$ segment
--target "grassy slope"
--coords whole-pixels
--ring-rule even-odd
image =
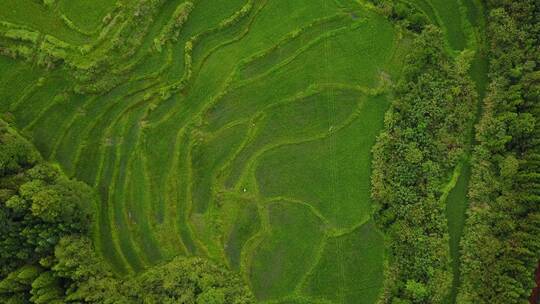
[[[153,48],[153,38],[158,35],[180,1],[168,1],[158,10],[139,47],[131,57],[113,62],[113,69],[125,71],[127,79],[111,91],[96,95],[73,94],[74,80],[62,69],[47,71],[1,57],[0,105],[50,161],[59,163],[66,172],[94,186],[100,193],[96,239],[98,248],[119,273],[133,273],[177,254],[207,256],[241,272],[259,299],[287,303],[307,301],[318,302],[354,303],[359,294],[367,293],[364,300],[368,304],[377,296],[382,280],[382,239],[370,223],[371,207],[369,195],[370,148],[382,125],[383,116],[388,104],[385,82],[397,77],[405,47],[392,26],[381,16],[356,6],[340,7],[334,1],[227,1],[195,0],[195,6],[177,42],[165,45],[160,53]],[[0,13],[0,20],[17,22],[75,45],[92,42],[101,32],[103,15],[121,13],[104,0],[95,2],[92,10],[74,1],[59,1],[52,7],[27,0],[5,4],[11,9]],[[337,263],[344,270],[334,288],[325,289],[320,286],[333,272],[327,263]],[[161,89],[178,83],[181,78],[187,81],[165,98]],[[243,8],[246,14],[222,23]],[[188,42],[194,43],[192,51],[185,47]],[[97,47],[109,44],[107,37]]]
[[[261,240],[266,239],[273,246],[282,246],[288,233],[273,231],[269,207],[265,202],[278,198],[302,204],[324,223],[325,229],[308,236],[326,240],[314,244],[311,253],[325,256],[324,260],[306,267],[324,271],[324,261],[340,262],[343,258],[330,248],[339,246],[332,233],[353,233],[369,216],[369,148],[378,130],[387,103],[360,101],[379,85],[381,70],[392,75],[399,69],[389,69],[388,65],[400,62],[392,57],[393,31],[382,18],[358,9],[352,13],[326,1],[309,2],[255,1],[248,14],[227,26],[218,28],[219,23],[245,5],[244,1],[201,1],[197,2],[178,42],[159,53],[151,50],[152,40],[179,1],[171,1],[163,8],[137,54],[138,61],[129,81],[101,96],[78,96],[68,92],[72,83],[60,72],[44,73],[1,57],[2,81],[0,91],[2,109],[8,109],[18,125],[51,160],[60,162],[64,169],[100,189],[102,196],[98,239],[101,250],[119,272],[137,271],[163,258],[177,254],[207,255],[243,272],[261,299],[285,297],[292,302],[312,296],[346,303],[349,290],[333,289],[322,294],[298,274],[267,281],[264,275],[274,256],[265,256]],[[5,3],[0,19],[24,24],[74,44],[87,43],[97,34],[103,15],[113,11],[108,1],[96,2],[90,13],[75,1],[60,1],[57,7],[49,8],[27,0]],[[465,48],[467,34],[458,2],[422,1],[418,3],[432,19],[437,19],[446,29],[450,46],[457,50]],[[466,161],[456,184],[448,197],[448,215],[455,272],[459,270],[459,241],[465,208],[469,166]],[[193,53],[193,77],[185,89],[161,102],[154,98],[158,88],[185,76],[184,45],[192,37],[197,37]],[[478,56],[470,71],[481,96],[485,86],[485,60]],[[468,23],[481,28],[481,11],[471,1],[463,0],[468,10]],[[341,135],[339,123],[347,121],[348,114],[356,117],[356,131]],[[282,259],[293,263],[296,252],[292,250]],[[351,138],[358,140],[359,148],[348,145]],[[74,23],[68,25],[62,14]],[[269,286],[259,287],[263,279]],[[149,102],[159,104],[155,109]]]
[[[89,41],[89,38],[73,29],[66,26],[59,14],[55,13],[52,9],[48,8],[39,1],[27,0],[2,0],[2,8],[0,11],[0,20],[18,24],[22,24],[34,29],[38,29],[43,32],[53,35],[70,43],[78,45]]]
[[[99,28],[102,23],[103,18],[114,8],[115,1],[109,0],[95,0],[91,1],[77,0],[58,0],[58,6],[63,15],[84,32],[92,32]]]

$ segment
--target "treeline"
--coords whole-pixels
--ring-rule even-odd
[[[90,211],[92,199],[91,192],[84,184],[67,179],[55,168],[44,163],[34,148],[6,124],[1,121],[0,128],[0,221],[2,225],[0,229],[0,303],[52,303],[61,296],[63,288],[61,280],[51,275],[50,269],[54,263],[54,248],[63,237],[77,234],[86,235],[91,221]]]
[[[476,97],[474,87],[468,75],[469,65],[466,53],[454,59],[446,52],[444,37],[440,29],[432,26],[425,26],[421,33],[417,36],[405,63],[405,70],[401,80],[395,85],[392,105],[385,118],[385,126],[373,150],[372,195],[379,206],[374,218],[387,237],[388,260],[385,270],[385,286],[380,302],[396,304],[426,303],[443,303],[449,292],[452,281],[452,270],[450,264],[449,239],[445,208],[445,202],[440,199],[444,186],[448,181],[453,170],[462,158],[468,141],[468,131],[472,123]]]
[[[95,208],[93,191],[83,183],[69,179],[57,168],[44,162],[31,144],[18,135],[16,131],[0,119],[0,224],[0,303],[14,304],[23,303],[49,304],[60,303],[145,303],[243,304],[254,303],[249,290],[235,274],[204,259],[179,257],[165,264],[155,266],[136,276],[118,277],[96,252],[91,239],[92,218]]]
[[[462,283],[457,303],[494,304],[526,303],[534,286],[534,272],[540,258],[540,69],[540,3],[536,0],[490,0],[486,3],[488,7],[488,33],[490,64],[490,83],[484,103],[484,112],[477,130],[476,138],[478,143],[473,153],[473,172],[469,191],[470,203],[462,246]]]

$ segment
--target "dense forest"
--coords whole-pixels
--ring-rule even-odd
[[[488,1],[488,30],[490,66],[490,82],[487,96],[484,101],[484,111],[476,133],[477,144],[473,154],[473,173],[469,192],[470,200],[464,238],[462,242],[463,262],[463,280],[458,299],[459,303],[523,303],[529,296],[534,285],[534,272],[539,260],[540,246],[540,143],[540,2],[532,0],[518,1]]]
[[[530,294],[536,284],[534,275],[540,255],[539,151],[540,53],[540,3],[533,1],[487,1],[487,34],[489,65],[489,84],[487,96],[480,101],[482,110],[480,122],[476,127],[472,161],[472,176],[469,186],[470,205],[468,209],[464,235],[460,245],[462,254],[461,283],[456,303],[525,303],[531,296],[531,302],[538,301]],[[417,52],[409,55],[409,70],[396,88],[396,98],[387,116],[385,128],[374,150],[373,195],[380,202],[379,221],[389,238],[391,262],[387,267],[387,278],[383,303],[446,303],[452,282],[448,249],[448,235],[444,213],[444,201],[438,200],[444,178],[462,155],[466,141],[467,127],[475,111],[473,85],[466,73],[468,69],[466,58],[458,58],[452,63],[444,56],[443,41],[432,36],[424,43],[416,47]],[[421,18],[405,5],[396,5],[383,1],[377,1],[391,17],[418,31]],[[426,37],[427,29],[422,30],[420,37]]]

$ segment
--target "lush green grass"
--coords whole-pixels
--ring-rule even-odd
[[[383,116],[388,104],[384,96],[378,96],[363,103],[358,117],[329,136],[319,140],[309,141],[301,144],[285,145],[266,154],[260,161],[256,171],[257,181],[262,195],[268,197],[275,197],[286,196],[309,203],[321,213],[335,229],[344,229],[349,228],[366,220],[371,213],[370,194],[370,187],[371,177],[369,173],[371,163],[370,150],[383,123]],[[335,129],[342,127],[336,124]],[[328,109],[328,113],[332,114],[332,110]]]
[[[32,66],[28,64],[20,63],[16,64],[17,62],[0,56],[0,64],[2,75],[0,82],[0,105],[3,113],[8,112],[12,114],[10,110],[15,107],[18,102],[26,97],[31,95],[35,90],[39,82],[41,77],[43,77],[43,72],[39,71],[33,71]]]
[[[102,23],[102,21],[107,14],[114,8],[115,1],[109,0],[95,0],[91,1],[77,0],[59,0],[57,5],[59,6],[61,12],[78,27],[85,32],[92,32],[98,29]]]
[[[248,240],[256,233],[260,230],[261,222],[258,211],[258,207],[255,200],[232,198],[221,202],[226,209],[228,209],[226,213],[227,216],[224,220],[224,245],[228,263],[235,270],[240,270],[242,249]]]
[[[131,229],[130,233],[132,233],[136,242],[149,263],[159,259],[162,255],[159,245],[156,240],[149,221],[148,216],[149,201],[151,200],[150,194],[148,190],[148,182],[145,175],[145,170],[144,161],[140,153],[136,152],[132,156],[130,164],[132,168],[130,172],[131,176],[128,182],[128,191],[125,209]]]
[[[305,293],[315,298],[321,298],[337,303],[344,303],[359,304],[376,302],[383,280],[382,272],[383,266],[383,253],[384,249],[382,236],[375,227],[374,223],[370,221],[350,233],[329,239],[324,248],[317,266],[311,271],[303,287]]]
[[[451,47],[456,50],[463,50],[466,46],[467,39],[464,31],[463,16],[461,13],[461,9],[459,1],[435,0],[430,0],[432,4],[439,16],[447,35],[448,41]]]
[[[432,23],[440,25],[440,19],[430,1],[431,0],[412,0],[410,1],[405,1],[403,2],[409,3],[415,5],[422,11],[423,11],[430,20]]]
[[[210,138],[205,138],[209,135],[201,134],[194,146],[192,161],[193,172],[192,177],[192,199],[194,208],[193,211],[197,213],[203,213],[207,210],[212,198],[213,183],[216,173],[239,145],[246,135],[247,129],[247,124],[238,124],[224,130],[215,134]]]
[[[149,12],[144,24],[133,28],[130,19],[138,13],[136,1],[127,1],[123,8],[115,8],[106,0],[84,3],[77,1],[58,1],[51,7],[27,0],[18,3],[7,1],[12,10],[0,13],[0,20],[17,21],[38,33],[49,34],[69,44],[86,48],[64,47],[69,63],[101,64],[97,59],[110,58],[109,66],[98,75],[76,74],[59,64],[50,71],[29,63],[0,59],[2,74],[0,92],[2,111],[10,110],[16,123],[50,161],[58,162],[67,173],[94,186],[101,200],[97,210],[96,245],[104,257],[122,274],[136,272],[179,254],[206,256],[239,271],[260,301],[273,300],[277,303],[355,303],[356,296],[371,304],[380,291],[382,277],[383,241],[369,220],[373,209],[370,198],[371,148],[382,124],[390,100],[389,83],[398,79],[408,41],[381,15],[351,1],[295,1],[197,0],[175,42],[166,43],[159,51],[154,42],[182,1],[165,1]],[[113,75],[122,79],[119,84],[91,95],[74,91],[82,85]],[[128,53],[120,52],[116,40],[125,38],[132,48]],[[343,270],[336,280],[328,265],[334,263]],[[39,15],[33,21],[31,12]]]
[[[450,250],[452,261],[452,267],[454,274],[453,289],[449,299],[449,303],[454,303],[457,295],[457,289],[459,285],[460,275],[460,240],[463,232],[465,221],[465,212],[468,206],[468,188],[471,172],[471,168],[469,161],[465,161],[462,167],[459,168],[459,175],[456,184],[449,194],[446,202],[447,206],[446,210],[448,222],[448,226],[450,237]]]
[[[361,101],[361,93],[353,90],[333,92],[330,99],[330,92],[314,92],[313,95],[302,96],[297,99],[285,101],[268,108],[268,112],[256,117],[251,124],[255,126],[252,139],[247,142],[230,165],[231,169],[226,185],[230,187],[234,185],[244,170],[248,160],[256,155],[257,151],[269,146],[273,146],[289,142],[297,142],[303,139],[315,137],[326,132],[333,126],[337,126],[351,115]],[[327,110],[331,106],[336,109],[330,117]],[[328,118],[314,120],[313,117],[324,117]]]
[[[24,25],[47,34],[53,35],[67,42],[79,45],[89,41],[89,38],[83,35],[75,30],[68,27],[62,19],[59,13],[55,12],[53,8],[45,6],[41,1],[27,0],[2,0],[2,8],[0,11],[0,20],[20,25]],[[79,1],[69,1],[72,2],[81,2]]]
[[[303,277],[317,258],[317,250],[323,242],[324,230],[324,223],[305,205],[284,201],[279,201],[268,205],[269,226],[258,243],[252,250],[252,256],[248,258],[247,264],[250,281],[253,291],[258,299],[265,300],[280,298],[292,294],[301,282]]]
[[[483,27],[485,26],[484,9],[481,1],[479,0],[461,0],[461,3],[465,6],[467,13],[466,15],[468,20],[473,26],[478,27]]]
[[[405,2],[411,3],[415,5],[421,10],[435,23],[441,26],[446,35],[448,44],[450,48],[456,51],[461,51],[470,46],[471,41],[471,24],[477,27],[477,23],[480,18],[478,10],[478,3],[471,3],[477,0],[406,0]]]

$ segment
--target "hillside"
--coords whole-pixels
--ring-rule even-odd
[[[59,280],[55,301],[94,303],[367,303],[465,303],[519,303],[530,296],[535,265],[540,257],[538,242],[530,240],[540,229],[538,218],[536,132],[538,91],[537,38],[539,5],[531,0],[518,5],[494,1],[460,0],[355,1],[213,0],[0,0],[0,114],[6,131],[28,144],[36,160],[15,170],[3,170],[0,200],[5,216],[16,223],[23,216],[12,210],[13,196],[24,198],[25,188],[14,178],[41,164],[53,167],[63,179],[86,186],[92,198],[81,200],[76,205],[89,210],[87,228],[61,231],[43,251],[4,268],[0,276],[0,301],[52,303],[51,299],[33,297],[37,276],[20,283],[25,287],[13,290],[14,273],[29,265]],[[488,269],[491,264],[482,264],[498,251],[509,261],[523,248],[518,278],[508,284],[520,290],[502,302],[475,289],[490,284],[478,281],[478,268]],[[507,201],[526,197],[521,213],[510,213],[499,195]],[[511,140],[489,128],[496,119],[503,119]],[[74,255],[78,246],[88,251],[98,268]],[[525,101],[512,109],[500,105],[519,94]],[[505,214],[508,225],[498,231],[485,228],[496,226],[499,212]],[[499,25],[520,38],[514,42],[496,33]],[[12,235],[22,233],[5,230],[0,237],[13,247]],[[496,247],[520,239],[513,252]],[[512,188],[512,183],[526,179],[531,185],[523,189]],[[0,166],[7,166],[3,159],[18,159],[6,148]],[[494,246],[491,252],[480,250],[481,239]],[[500,205],[490,207],[485,216],[480,210],[492,201]],[[494,295],[506,292],[503,278]],[[23,211],[37,217],[30,202]],[[38,219],[64,228],[65,222]],[[494,272],[495,281],[512,271]],[[23,240],[33,249],[34,241],[26,235]],[[501,97],[503,90],[521,93]],[[14,258],[7,250],[2,263]],[[508,59],[498,50],[503,49],[514,57]],[[494,138],[502,138],[495,149]]]

